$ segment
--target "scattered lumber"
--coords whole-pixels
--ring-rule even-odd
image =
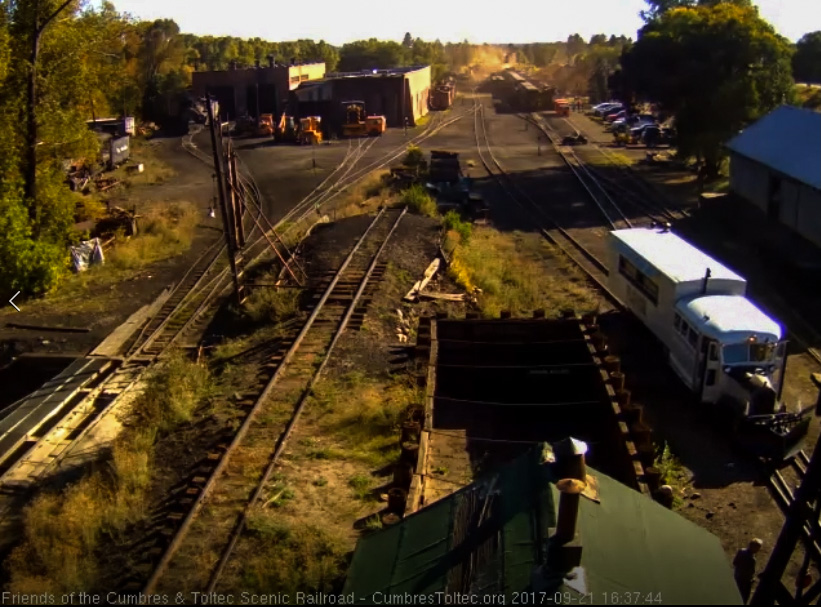
[[[425,299],[443,300],[447,301],[462,302],[466,299],[466,294],[456,294],[434,293],[430,292],[428,293],[419,293],[418,296]]]
[[[441,264],[441,260],[436,257],[426,270],[423,277],[420,281],[417,281],[403,299],[406,301],[415,301],[420,293],[428,284],[438,270]]]

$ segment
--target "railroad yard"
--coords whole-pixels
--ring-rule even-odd
[[[0,321],[41,327],[3,330],[25,356],[1,373],[31,373],[32,379],[2,404],[25,401],[25,406],[3,411],[0,510],[7,588],[14,592],[116,591],[122,594],[340,592],[357,538],[393,526],[404,516],[460,489],[533,444],[574,436],[590,444],[589,465],[654,499],[660,474],[673,489],[672,511],[716,535],[730,561],[754,536],[764,541],[759,563],[765,563],[778,539],[791,498],[776,489],[795,491],[819,437],[819,421],[812,417],[802,449],[779,473],[734,447],[729,430],[704,411],[668,364],[660,342],[608,292],[610,230],[665,224],[749,279],[749,296],[788,327],[790,342],[782,397],[791,414],[815,405],[819,389],[809,377],[821,370],[819,300],[805,274],[788,275],[750,252],[761,246],[754,229],[740,230],[719,219],[725,211],[700,200],[692,172],[643,163],[647,148],[615,149],[600,123],[582,111],[497,112],[494,97],[464,84],[450,108],[409,129],[390,128],[380,137],[341,139],[310,146],[275,146],[258,137],[232,139],[238,169],[237,188],[245,205],[241,223],[247,299],[237,306],[218,217],[207,217],[215,196],[210,126],[192,126],[191,134],[157,143],[155,153],[177,173],[164,183],[140,186],[128,195],[144,200],[190,200],[198,217],[190,250],[148,268],[126,283],[106,284],[83,295],[101,306],[35,303],[18,314],[4,309]],[[489,208],[489,221],[456,221],[418,206],[406,190],[389,186],[389,170],[403,163],[410,146],[418,146],[426,160],[435,149],[457,153],[461,169]],[[543,378],[511,367],[577,368],[569,379]],[[436,258],[442,266],[425,288],[414,290]],[[783,574],[791,585],[803,561],[798,553]],[[590,143],[562,146],[562,137],[581,131]],[[58,372],[76,374],[33,391]]]

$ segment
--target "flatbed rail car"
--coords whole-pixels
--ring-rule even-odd
[[[665,228],[635,228],[610,232],[608,252],[610,289],[651,331],[661,341],[671,368],[701,402],[713,407],[717,417],[726,414],[734,421],[736,440],[757,455],[775,460],[786,456],[807,432],[809,425],[809,411],[788,413],[781,400],[787,344],[782,326],[746,298],[747,280]]]

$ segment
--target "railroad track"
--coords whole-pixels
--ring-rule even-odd
[[[562,134],[540,116],[536,115],[520,115],[521,118],[539,128],[563,160],[596,205],[612,230],[652,224],[662,224],[680,218],[643,192],[637,192],[635,184],[631,190],[624,178],[628,176],[620,171],[621,180],[605,175],[598,169],[585,162],[572,147],[559,144]],[[635,212],[630,215],[624,208],[625,203],[631,206]],[[628,175],[638,180],[634,174]]]
[[[788,460],[778,469],[773,470],[766,482],[776,503],[786,516],[790,507],[794,500],[795,493],[805,477],[810,460],[806,453],[802,450]],[[804,546],[811,550],[814,558],[821,561],[821,538],[815,534],[809,523],[806,523],[802,529],[802,535]],[[817,503],[815,509],[817,513]]]
[[[663,193],[636,174],[632,167],[626,164],[615,154],[609,150],[593,142],[593,138],[579,127],[569,118],[562,118],[563,122],[575,133],[582,133],[591,142],[587,147],[597,152],[612,166],[618,169],[617,178],[609,179],[603,176],[600,171],[596,171],[601,179],[611,182],[612,186],[627,196],[637,201],[638,205],[653,209],[669,220],[679,219],[690,215],[686,209],[679,208],[672,211],[670,201]]]
[[[231,561],[234,550],[242,543],[246,517],[270,491],[269,481],[291,433],[305,407],[312,389],[330,358],[336,344],[347,327],[362,320],[378,279],[384,274],[387,264],[379,259],[406,210],[382,208],[337,270],[321,284],[321,293],[299,333],[259,368],[257,391],[243,394],[239,405],[248,407],[247,417],[235,435],[207,458],[171,509],[160,537],[171,538],[166,547],[155,552],[162,552],[159,562],[142,591],[144,595],[180,591],[182,582],[191,589],[215,591],[223,575],[240,565]],[[197,556],[209,550],[221,556],[209,571],[204,571]],[[288,416],[285,423],[271,422],[284,416]]]
[[[477,97],[474,121],[474,129],[476,145],[480,161],[486,170],[502,188],[511,201],[523,210],[538,228],[543,237],[566,254],[614,303],[618,301],[607,288],[608,268],[590,249],[573,236],[552,216],[548,213],[514,182],[494,154],[486,125],[484,110],[485,106]]]
[[[66,459],[85,438],[107,418],[129,405],[128,394],[151,363],[170,351],[172,346],[186,342],[198,343],[205,324],[216,308],[215,304],[231,287],[230,269],[222,240],[217,240],[201,254],[174,287],[163,305],[122,348],[120,358],[113,360],[95,379],[92,389],[80,391],[81,397],[66,404],[19,441],[15,447],[0,456],[0,493],[8,493],[9,500],[0,499],[0,527],[8,525],[17,531],[16,521],[24,497],[39,481],[53,473]],[[356,164],[378,139],[350,140],[345,158],[312,192],[295,206],[291,218],[303,219],[314,212],[316,199],[325,204],[375,170],[385,166],[403,154],[408,144],[421,142],[466,114],[460,114],[447,120],[434,118],[423,133],[402,144],[362,169],[353,171]],[[254,224],[247,228],[246,269],[267,256],[273,244],[271,237],[288,217],[271,226],[263,216],[261,191],[246,166],[238,179],[249,206],[244,218],[247,225],[252,218]],[[213,157],[205,154],[193,143],[193,137],[203,129],[199,126],[181,140],[186,151],[209,167],[213,166]],[[337,174],[344,171],[344,184]],[[262,233],[251,241],[256,232]]]

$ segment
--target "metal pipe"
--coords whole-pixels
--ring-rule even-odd
[[[586,485],[586,483],[574,478],[566,478],[557,482],[557,487],[560,492],[560,498],[555,536],[556,540],[561,543],[571,542],[575,538],[578,519],[580,496]]]

